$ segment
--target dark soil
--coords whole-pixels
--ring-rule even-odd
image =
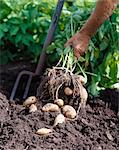
[[[14,65],[2,66],[0,72],[1,77],[0,94],[0,150],[119,150],[119,124],[118,119],[116,115],[116,109],[115,104],[111,109],[110,105],[106,106],[104,101],[97,99],[93,101],[88,101],[86,108],[86,115],[83,114],[83,112],[78,115],[78,120],[72,122],[67,120],[66,123],[60,124],[56,127],[52,133],[46,136],[41,136],[34,134],[39,128],[46,127],[51,128],[53,124],[54,120],[56,116],[56,113],[45,113],[41,111],[42,106],[44,103],[44,98],[40,99],[37,103],[38,110],[36,112],[30,113],[24,108],[21,102],[17,101],[9,101],[9,96],[16,76],[19,70],[23,70],[23,63],[15,68],[16,64]],[[34,86],[31,86],[31,91],[28,95],[36,94],[36,90],[34,90]],[[114,93],[112,97],[106,96],[106,101],[110,102],[109,98],[110,99],[115,99]],[[24,65],[24,69],[31,70],[31,65]],[[118,94],[116,97],[116,102],[118,103]],[[39,81],[32,85],[38,85]],[[104,92],[103,94],[102,94],[104,99]]]

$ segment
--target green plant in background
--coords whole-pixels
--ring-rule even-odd
[[[118,8],[114,13],[101,27],[96,34],[92,39],[89,48],[89,53],[88,51],[90,58],[89,56],[90,70],[95,74],[97,74],[97,77],[92,77],[91,82],[88,88],[89,88],[89,91],[91,91],[93,95],[97,95],[99,90],[107,88],[111,88],[118,84],[119,82],[119,39],[118,41],[119,37],[119,13]],[[119,89],[119,84],[118,87]]]
[[[39,55],[41,51],[44,40],[48,30],[51,19],[53,9],[56,5],[56,0],[52,1],[45,1],[41,0],[37,1],[32,0],[28,1],[24,0],[19,1],[17,0],[1,0],[0,3],[0,34],[1,60],[2,58],[1,63],[3,64],[8,63],[9,59],[13,60],[13,58],[26,55],[26,57],[31,55],[32,59],[36,62],[37,58]]]
[[[51,22],[51,17],[56,6],[57,0],[28,0],[0,0],[0,52],[1,64],[7,63],[11,60],[12,61],[21,57],[30,58],[35,62],[37,62],[37,59],[41,52],[43,43],[47,33],[49,26]],[[86,55],[79,59],[79,63],[81,67],[88,77],[87,87],[91,95],[97,95],[101,89],[109,88],[113,88],[119,81],[119,20],[119,9],[118,7],[111,17],[104,23],[91,40]],[[66,42],[67,38],[71,37],[71,33],[70,17],[71,15],[74,28],[76,33],[80,29],[90,15],[92,10],[95,4],[93,0],[78,0],[76,1],[70,1],[65,2],[62,13],[56,33],[53,41],[47,50],[48,58],[48,65],[49,67],[56,63],[60,58],[64,48],[64,43]],[[82,73],[78,66],[75,72]]]
[[[89,92],[91,96],[96,96],[98,95],[100,90],[102,90],[106,88],[113,88],[117,85],[119,89],[118,81],[119,83],[119,40],[118,42],[119,36],[119,12],[118,7],[117,9],[111,17],[104,23],[91,40],[87,52],[85,56],[80,58],[79,61],[82,67],[84,72],[88,75],[88,80],[87,87]],[[55,59],[59,53],[60,56],[62,49],[63,51],[64,42],[67,36],[71,36],[70,31],[70,23],[67,23],[62,33],[60,30],[60,34],[57,34],[54,43],[52,43],[48,52],[53,54],[50,56]],[[76,31],[80,29],[81,27],[85,22],[90,14],[90,9],[91,11],[92,3],[91,5],[83,5],[83,7],[79,5],[79,9],[78,10],[73,12],[69,12],[73,17],[73,23],[76,30]],[[82,71],[78,68],[77,72],[81,73]],[[85,6],[85,10],[84,11],[84,6]]]

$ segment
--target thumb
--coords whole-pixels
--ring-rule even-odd
[[[69,39],[65,44],[64,46],[65,48],[72,45],[72,39]]]
[[[81,55],[79,50],[75,49],[74,48],[74,53],[75,59],[79,60],[77,59],[79,59]]]

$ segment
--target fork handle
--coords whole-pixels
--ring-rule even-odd
[[[52,19],[51,26],[50,24],[49,30],[44,43],[41,55],[40,54],[40,59],[39,59],[37,67],[35,73],[37,75],[42,75],[44,67],[45,67],[47,57],[46,53],[46,49],[48,45],[52,42],[53,36],[57,26],[58,22],[62,9],[63,5],[65,1],[66,0],[58,0],[57,6],[53,16]]]

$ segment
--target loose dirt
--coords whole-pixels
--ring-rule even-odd
[[[111,109],[111,108],[106,106],[104,101],[97,99],[88,101],[86,108],[86,114],[83,113],[83,111],[79,113],[77,120],[73,122],[71,121],[66,121],[66,123],[60,124],[54,128],[53,132],[46,136],[40,136],[35,133],[38,129],[44,127],[51,128],[53,124],[55,118],[57,114],[53,112],[52,113],[46,112],[42,112],[41,109],[45,102],[49,102],[49,99],[43,99],[43,97],[38,100],[37,105],[38,109],[36,112],[30,113],[23,107],[22,103],[22,99],[16,101],[9,101],[8,97],[10,94],[11,88],[13,84],[14,79],[12,73],[10,76],[10,71],[8,72],[9,67],[7,70],[0,73],[2,74],[1,79],[2,83],[0,89],[0,146],[0,150],[119,150],[119,124],[118,119],[116,115],[116,111]],[[17,71],[18,73],[18,68]]]

